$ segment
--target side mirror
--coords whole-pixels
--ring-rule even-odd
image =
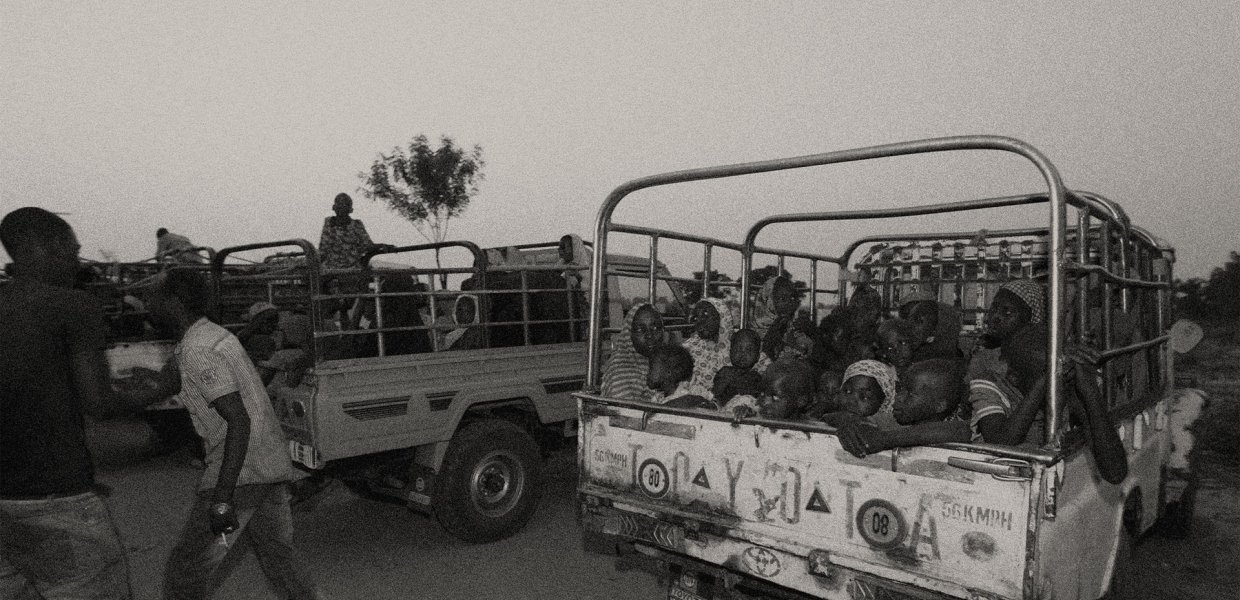
[[[1170,337],[1170,346],[1176,352],[1182,354],[1189,352],[1203,339],[1203,331],[1200,325],[1191,321],[1182,319],[1175,322],[1172,326],[1169,333]]]

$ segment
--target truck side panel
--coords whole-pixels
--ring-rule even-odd
[[[584,371],[581,343],[544,346],[490,349],[455,353],[423,354],[326,362],[316,367],[310,384],[294,389],[282,388],[276,394],[286,431],[292,440],[313,447],[320,462],[450,440],[463,413],[476,403],[515,398],[528,399],[543,423],[575,418],[574,406],[567,396],[580,387]]]
[[[708,524],[693,535],[655,537],[665,548],[798,589],[824,593],[809,563],[824,563],[965,597],[971,589],[1006,597],[1019,597],[1023,591],[1029,520],[1029,495],[1042,469],[1028,468],[1029,477],[1002,481],[993,476],[947,465],[948,457],[988,463],[993,457],[978,452],[920,449],[856,459],[842,449],[833,435],[646,412],[625,407],[594,405],[582,399],[581,492],[609,500],[613,507],[650,516],[669,515]],[[766,562],[770,556],[796,556],[800,564],[775,568]]]
[[[1044,518],[1040,528],[1038,543],[1041,558],[1038,588],[1042,594],[1059,599],[1095,599],[1102,594],[1109,582],[1119,543],[1125,543],[1119,533],[1124,524],[1125,505],[1132,498],[1140,498],[1141,509],[1135,535],[1152,526],[1157,517],[1160,471],[1170,449],[1170,429],[1165,415],[1169,401],[1165,399],[1122,422],[1121,433],[1129,461],[1129,476],[1119,485],[1108,484],[1100,478],[1093,458],[1086,447],[1079,448],[1062,462],[1060,467],[1046,476],[1057,481],[1052,518]]]

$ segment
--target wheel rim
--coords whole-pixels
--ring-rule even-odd
[[[515,454],[505,450],[496,450],[489,453],[476,463],[470,477],[470,499],[476,510],[483,515],[493,518],[500,517],[511,511],[523,494],[525,482],[525,472],[522,464]]]

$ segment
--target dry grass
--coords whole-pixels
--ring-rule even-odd
[[[1202,323],[1206,333],[1201,343],[1189,354],[1177,357],[1177,376],[1191,375],[1196,381],[1196,386],[1205,390],[1209,395],[1211,403],[1195,428],[1201,450],[1227,462],[1240,463],[1240,322],[1225,322]]]

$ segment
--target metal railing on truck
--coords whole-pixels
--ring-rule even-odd
[[[1047,385],[1045,441],[1050,447],[1058,443],[1065,367],[1061,362],[1070,324],[1066,322],[1068,281],[1071,276],[1076,292],[1075,336],[1078,341],[1089,341],[1092,305],[1101,305],[1101,330],[1106,339],[1102,355],[1106,360],[1155,348],[1165,368],[1169,369],[1165,331],[1168,318],[1171,250],[1133,226],[1118,205],[1093,193],[1067,191],[1055,166],[1035,148],[1016,139],[996,136],[962,136],[908,142],[782,159],[686,170],[636,179],[616,187],[600,208],[596,222],[594,269],[595,290],[604,272],[608,235],[614,232],[652,233],[634,226],[613,224],[610,219],[619,202],[632,192],[655,186],[906,155],[965,150],[995,150],[1015,154],[1031,162],[1047,184],[1047,193],[935,204],[903,208],[806,213],[773,216],[758,222],[750,229],[740,249],[743,259],[739,288],[749,291],[754,255],[769,251],[756,245],[757,236],[765,227],[777,223],[919,216],[951,212],[1047,203],[1050,215],[1045,229],[1015,231],[1026,236],[1044,232],[1047,255],[1045,270],[1048,294],[1048,362],[1051,370]],[[1152,339],[1126,345],[1112,345],[1113,293],[1118,290],[1119,310],[1127,310],[1138,290],[1155,290]],[[597,391],[600,378],[603,327],[600,310],[595,302],[591,313],[588,388]],[[839,301],[846,302],[849,282],[847,263],[856,245],[840,258],[816,257],[840,266]],[[749,324],[752,300],[749,293],[741,294],[741,325]],[[1074,236],[1068,236],[1067,207],[1078,209]],[[737,248],[734,244],[709,239],[717,247]],[[1075,260],[1070,259],[1068,242],[1075,242]],[[946,238],[958,238],[967,234],[947,234]],[[1101,294],[1089,295],[1089,289],[1100,290]]]
[[[476,322],[465,327],[481,327],[484,347],[507,347],[583,340],[586,321],[580,289],[547,285],[548,280],[563,283],[563,271],[589,269],[570,265],[491,265],[482,249],[467,240],[386,248],[365,253],[361,269],[322,269],[315,247],[303,239],[233,246],[222,250],[211,265],[215,272],[227,271],[224,261],[233,254],[294,246],[298,251],[279,253],[275,262],[216,277],[216,297],[226,327],[241,328],[240,310],[255,301],[269,301],[281,309],[303,314],[312,330],[314,362],[353,357],[333,343],[359,336],[374,336],[376,357],[391,356],[394,339],[425,334],[425,345],[414,344],[415,350],[398,354],[446,351],[440,333],[455,326],[442,323],[440,317],[449,315],[440,306],[465,294],[477,298]],[[469,267],[405,268],[371,268],[371,262],[377,256],[401,253],[438,251],[452,248],[466,249],[473,261]],[[329,315],[350,311],[373,310],[373,327],[361,329],[326,327]],[[467,289],[447,289],[441,277],[467,275],[471,284]],[[558,303],[560,317],[545,318],[546,306]],[[528,244],[523,248],[538,248],[549,244]],[[508,313],[494,309],[502,305]],[[507,314],[516,318],[495,318]],[[328,289],[342,284],[344,289]]]
[[[129,343],[141,341],[158,341],[151,338],[153,332],[147,330],[148,314],[140,303],[132,303],[125,300],[129,296],[142,300],[141,296],[155,280],[158,275],[172,268],[184,268],[208,272],[209,262],[216,254],[213,248],[202,246],[187,249],[205,255],[206,263],[181,263],[151,259],[133,262],[82,260],[80,268],[80,287],[97,298],[103,307],[105,318],[108,322],[112,343]]]

